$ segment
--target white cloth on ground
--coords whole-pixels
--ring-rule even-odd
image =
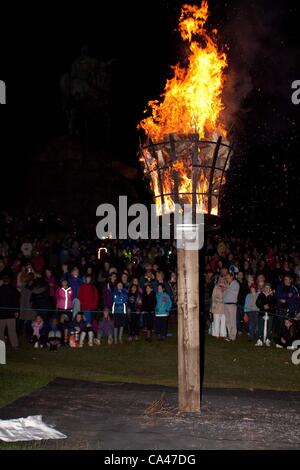
[[[42,415],[37,415],[35,416],[29,416],[26,418],[22,418],[7,420],[0,420],[0,440],[7,442],[20,441],[42,440],[47,439],[58,439],[67,438],[67,436],[54,429],[53,427],[45,424],[42,420]]]

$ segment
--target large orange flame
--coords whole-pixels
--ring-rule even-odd
[[[141,159],[145,166],[145,171],[151,175],[151,184],[157,207],[157,213],[173,212],[175,203],[174,194],[178,194],[180,204],[192,203],[192,190],[196,190],[197,210],[217,215],[218,209],[219,184],[224,182],[224,176],[221,171],[216,171],[211,179],[210,172],[207,168],[212,164],[215,143],[220,135],[226,142],[226,132],[219,115],[224,108],[222,97],[227,61],[226,53],[218,48],[217,41],[217,31],[213,30],[210,35],[205,28],[208,17],[208,2],[203,0],[201,6],[183,5],[179,22],[179,29],[182,39],[188,44],[188,58],[185,66],[178,64],[173,68],[173,77],[167,81],[164,92],[159,100],[149,102],[147,112],[151,114],[141,121],[139,125],[156,146],[154,150],[144,149],[141,153]],[[192,159],[193,147],[186,138],[191,134],[198,134],[200,138],[210,142],[198,149],[197,162],[199,168],[197,175],[197,184],[193,188],[192,173]],[[176,162],[172,157],[172,150],[166,139],[169,134],[173,134],[179,149]],[[220,159],[219,164],[226,163],[226,149],[222,148],[219,153]],[[211,205],[208,204],[207,190],[211,184]],[[166,144],[157,144],[165,140]]]
[[[208,2],[203,0],[201,6],[183,5],[179,22],[179,29],[182,39],[188,42],[189,52],[188,63],[186,67],[177,64],[174,68],[174,77],[167,81],[161,100],[151,101],[147,104],[152,114],[141,121],[140,126],[153,141],[162,140],[165,134],[176,133],[185,134],[197,132],[201,138],[206,137],[218,128],[220,134],[225,135],[225,131],[218,119],[224,107],[222,100],[222,92],[225,78],[224,71],[227,66],[227,60],[225,52],[219,50],[216,41],[216,29],[209,35],[205,29],[205,24],[208,17]]]

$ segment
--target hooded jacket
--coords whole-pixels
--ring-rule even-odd
[[[121,315],[122,314],[126,314],[127,290],[123,288],[120,292],[117,288],[114,289],[113,298],[112,313]]]
[[[172,302],[170,296],[165,292],[158,292],[156,293],[156,297],[157,303],[155,309],[155,315],[158,317],[164,317],[169,316],[169,312],[172,306]]]

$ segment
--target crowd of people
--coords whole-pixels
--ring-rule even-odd
[[[211,324],[210,333],[217,338],[224,338],[229,342],[235,341],[240,334],[247,333],[249,341],[253,341],[256,347],[265,346],[269,347],[274,343],[277,348],[285,348],[292,349],[296,348],[295,341],[300,339],[300,307],[299,300],[300,274],[300,252],[297,244],[289,247],[284,244],[280,246],[267,246],[260,253],[251,241],[232,238],[227,240],[217,239],[215,244],[208,242],[205,282],[206,288],[206,304],[211,317]]]
[[[70,347],[95,346],[106,342],[110,345],[145,338],[148,342],[155,338],[162,341],[168,337],[168,318],[177,314],[177,300],[176,245],[170,241],[99,240],[91,231],[90,237],[84,239],[75,231],[65,236],[52,234],[47,237],[29,230],[12,218],[3,222],[3,235],[0,241],[0,340],[9,340],[13,348],[19,347],[19,338],[22,334],[33,346],[56,350],[62,346]],[[295,340],[299,338],[300,245],[296,243],[290,245],[256,244],[252,240],[212,233],[208,237],[205,249],[205,307],[202,311],[207,320],[208,333],[217,338],[223,338],[229,342],[236,341],[240,335],[245,335],[257,346],[270,346],[274,344],[280,348],[292,348]]]

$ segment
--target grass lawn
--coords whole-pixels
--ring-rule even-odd
[[[0,365],[0,407],[46,384],[56,377],[73,378],[96,381],[119,381],[143,383],[150,383],[177,386],[177,340],[175,335],[163,343],[155,341],[148,343],[143,340],[135,343],[126,343],[122,345],[85,347],[81,349],[62,348],[57,352],[49,352],[45,350],[35,349],[24,343],[19,351],[8,351],[7,358],[7,365]],[[246,336],[240,337],[234,345],[208,336],[206,340],[205,367],[205,387],[255,388],[279,390],[300,390],[300,366],[293,365],[291,361],[291,351],[278,350],[273,347],[269,348],[255,348],[253,344],[248,342]]]

